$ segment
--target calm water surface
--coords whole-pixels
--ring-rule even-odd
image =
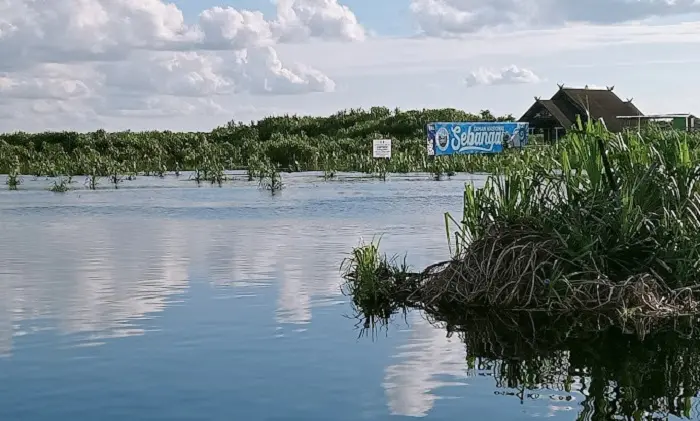
[[[442,212],[459,213],[464,182],[483,183],[479,175],[435,183],[423,175],[393,179],[386,183],[349,177],[342,181],[323,182],[315,175],[285,175],[286,189],[275,197],[242,180],[218,188],[192,186],[191,182],[169,178],[162,180],[142,177],[124,184],[122,189],[82,190],[56,195],[45,190],[52,182],[26,178],[19,192],[0,190],[0,420],[355,420],[362,419],[383,420],[422,416],[430,420],[482,419],[513,420],[541,417],[574,421],[584,409],[580,381],[567,391],[543,388],[520,399],[518,386],[505,384],[494,377],[492,367],[469,367],[463,341],[428,323],[420,314],[413,312],[373,338],[359,337],[348,301],[340,292],[339,264],[357,242],[383,233],[382,248],[389,254],[407,252],[409,263],[417,269],[448,256]]]

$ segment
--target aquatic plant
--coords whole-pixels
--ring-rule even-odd
[[[352,304],[355,311],[363,316],[363,323],[366,328],[374,327],[379,323],[389,318],[400,308],[404,307],[405,303],[399,297],[410,292],[409,286],[404,284],[408,279],[409,269],[405,260],[399,263],[396,256],[391,259],[379,254],[379,240],[367,244],[361,241],[360,245],[354,248],[350,256],[341,262],[341,270],[346,281],[341,288],[342,292],[352,298]]]
[[[272,164],[268,164],[261,170],[259,183],[260,187],[269,191],[274,195],[278,192],[283,189],[284,185],[283,184],[281,175],[278,168]]]
[[[323,179],[327,180],[335,178],[336,175],[337,157],[334,152],[324,154],[321,160],[321,166],[323,173]]]
[[[22,180],[19,173],[15,171],[12,171],[7,175],[6,184],[8,186],[9,190],[17,190],[19,185],[22,183]]]
[[[636,134],[611,134],[599,123],[583,124],[579,121],[577,130],[555,148],[558,159],[533,161],[526,165],[515,165],[489,177],[484,188],[477,190],[471,185],[465,186],[463,214],[460,222],[446,213],[447,232],[453,256],[414,275],[417,295],[423,302],[439,305],[446,303],[463,306],[514,309],[537,309],[562,312],[573,311],[617,312],[624,317],[694,313],[700,309],[697,284],[700,273],[700,165],[694,164],[697,152],[688,145],[693,139],[675,132],[658,132],[648,139]]]
[[[200,134],[198,138],[198,142],[190,149],[184,157],[184,161],[188,167],[193,170],[193,179],[198,186],[205,181],[221,186],[226,179],[224,162],[225,158],[221,146],[210,142],[206,135]],[[177,165],[179,169],[179,162]]]
[[[72,177],[64,178],[66,177],[62,177],[58,180],[55,180],[53,185],[52,186],[49,190],[56,193],[62,193],[66,192],[71,189],[70,188],[69,186],[72,181]]]
[[[254,155],[249,157],[247,165],[247,175],[248,181],[252,181],[255,179],[262,180],[264,177],[268,168],[268,167],[272,165],[269,161],[262,160],[258,155]]]

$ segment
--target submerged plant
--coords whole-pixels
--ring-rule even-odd
[[[7,175],[6,184],[10,190],[17,190],[19,185],[22,183],[21,173],[19,159],[16,155],[11,160],[10,170]]]
[[[278,192],[283,189],[282,177],[279,170],[276,166],[269,164],[263,171],[260,178],[260,187],[261,187],[271,192],[272,195],[274,195]]]
[[[326,181],[336,177],[337,157],[335,153],[331,153],[329,154],[324,154],[321,163],[321,167],[323,171],[323,177]]]
[[[62,193],[66,192],[71,189],[70,188],[69,186],[72,181],[72,177],[68,177],[68,178],[61,177],[59,180],[55,180],[53,185],[50,189],[50,191],[57,193]]]

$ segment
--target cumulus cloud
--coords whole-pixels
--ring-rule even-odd
[[[339,4],[337,0],[278,0],[277,5],[278,18],[272,25],[276,35],[281,41],[299,41],[314,37],[319,38],[344,40],[349,41],[361,41],[365,39],[366,35],[364,27],[358,23],[357,19],[353,12],[346,6]]]
[[[193,52],[155,52],[140,52],[133,55],[131,60],[114,63],[107,63],[96,66],[104,77],[104,86],[113,89],[117,89],[121,92],[134,94],[146,92],[162,95],[172,95],[188,97],[197,97],[229,93],[233,93],[233,81],[223,75],[221,71],[223,61],[222,57],[216,55]]]
[[[477,32],[486,28],[504,30],[522,29],[532,27],[543,27],[558,26],[570,23],[610,24],[643,20],[652,17],[678,15],[700,12],[700,1],[696,0],[590,0],[586,1],[568,0],[411,0],[410,9],[420,28],[426,35],[433,36],[450,37]]]
[[[250,48],[240,53],[235,66],[230,70],[232,79],[237,82],[237,86],[244,87],[247,92],[258,94],[297,94],[305,92],[329,92],[335,90],[335,83],[329,78],[318,70],[298,64],[290,67],[285,67],[278,57],[276,51],[270,47],[263,47],[259,48]]]
[[[516,65],[511,65],[498,70],[494,70],[483,68],[473,71],[466,77],[465,82],[468,87],[496,85],[524,84],[531,83],[538,83],[542,79],[531,70],[517,67]]]
[[[214,7],[202,11],[191,24],[176,5],[160,0],[0,0],[0,102],[5,104],[12,99],[44,101],[27,107],[32,110],[78,109],[88,103],[107,113],[111,102],[117,111],[134,112],[140,107],[148,113],[161,105],[170,110],[182,106],[184,113],[202,108],[200,99],[214,95],[243,93],[258,94],[297,94],[334,91],[335,83],[319,70],[296,63],[282,63],[274,46],[279,43],[302,42],[315,38],[327,40],[363,41],[366,33],[351,10],[334,0],[278,0],[276,17],[268,20],[258,11],[241,10],[230,7]]]

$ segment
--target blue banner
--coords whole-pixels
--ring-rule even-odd
[[[451,123],[428,123],[427,128],[428,154],[433,155],[472,154],[485,153],[499,153],[504,150],[504,146],[512,148],[521,148],[527,144],[529,128],[528,123],[504,122],[455,122]]]

